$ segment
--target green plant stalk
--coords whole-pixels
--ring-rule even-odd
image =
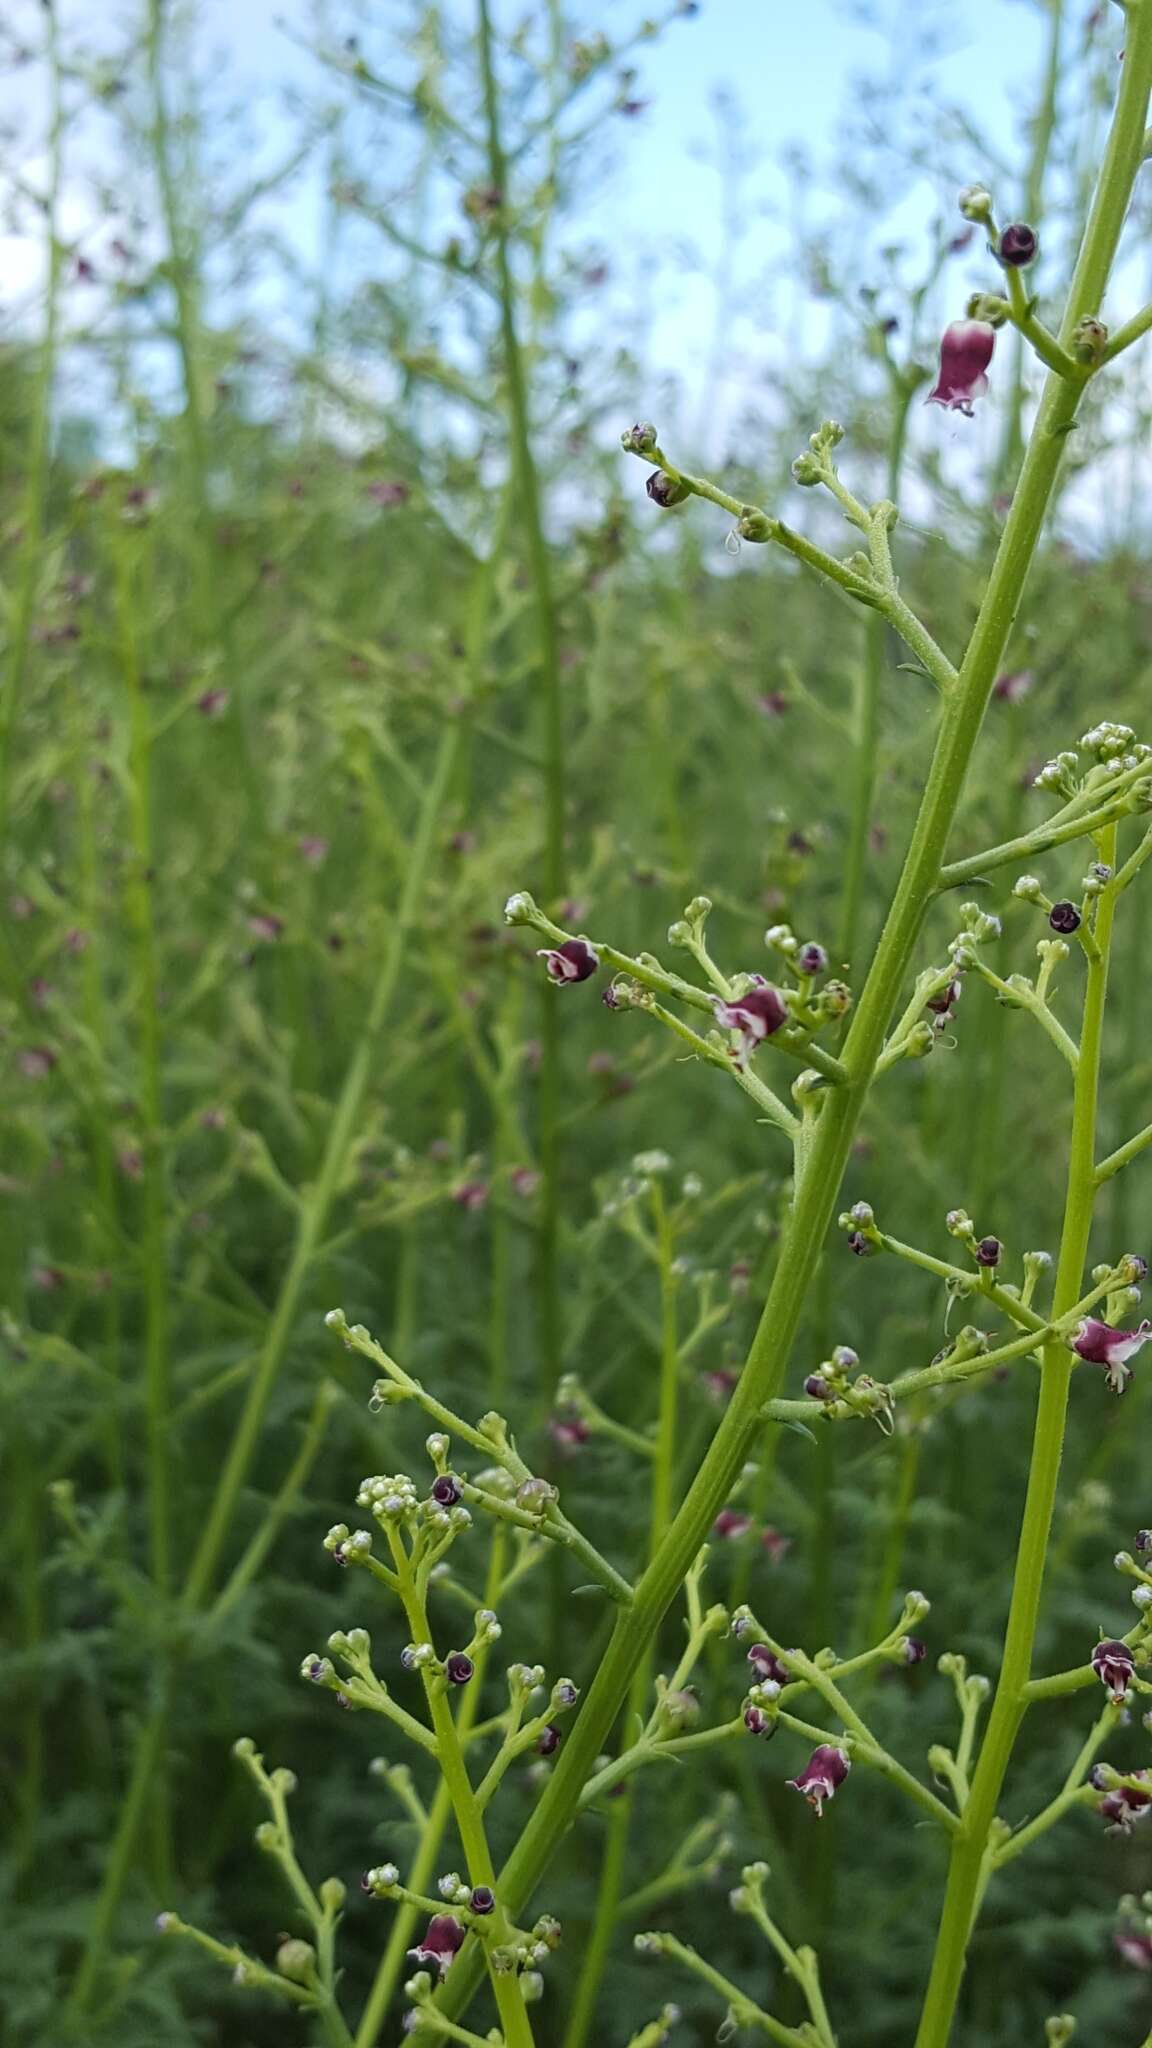
[[[491,1985],[500,2016],[505,2048],[533,2048],[533,2035],[518,1974],[500,1971],[489,1959],[492,1946],[508,1939],[512,1919],[500,1894],[478,1800],[469,1775],[460,1734],[447,1694],[447,1681],[437,1672],[425,1671],[422,1676],[441,1775],[449,1797],[471,1885],[489,1887],[496,1892],[496,1907],[487,1925],[487,1940],[475,1942],[488,1966]],[[413,1641],[423,1644],[432,1640],[427,1612],[400,1535],[390,1528],[388,1534],[404,1609]]]
[[[1044,1347],[1031,1463],[1000,1674],[961,1829],[955,1841],[933,1965],[915,2048],[943,2048],[949,2037],[973,1920],[979,1902],[984,1860],[1001,1790],[1027,1703],[1024,1689],[1028,1684],[1056,1498],[1074,1356],[1064,1342],[1053,1338]],[[1066,1201],[1053,1302],[1053,1319],[1069,1312],[1079,1296],[1088,1249],[1096,1190],[1095,1151],[1098,1095],[1111,936],[1117,897],[1114,887],[1102,895],[1096,929],[1097,953],[1088,964],[1082,1033],[1082,1050],[1075,1088]],[[1115,867],[1115,825],[1100,833],[1100,859]]]
[[[136,632],[137,597],[131,552],[136,538],[114,528],[113,539],[117,644],[129,713],[129,799],[132,858],[130,909],[137,941],[141,1135],[143,1158],[143,1231],[140,1252],[143,1268],[145,1321],[144,1388],[147,1433],[150,1566],[157,1591],[167,1594],[172,1582],[171,1423],[171,1370],[169,1326],[168,1231],[163,1114],[159,976],[153,886],[154,858],[151,718],[141,672]]]
[[[633,1674],[754,1443],[763,1404],[778,1394],[875,1065],[938,877],[989,697],[1017,611],[1058,474],[1066,436],[1074,423],[1083,386],[1050,372],[1019,481],[956,685],[944,700],[939,734],[905,862],[844,1049],[845,1083],[828,1093],[794,1204],[779,1263],[743,1372],[708,1452],[627,1613],[618,1618],[612,1639],[549,1785],[501,1875],[502,1892],[512,1912],[530,1896],[576,1811],[581,1787],[625,1698]],[[1152,7],[1135,9],[1113,125],[1070,291],[1063,332],[1100,306],[1142,157],[1144,125],[1152,75]],[[462,2009],[475,1984],[474,1969],[460,1957],[441,1999],[450,2014]]]
[[[652,1468],[648,1554],[654,1557],[672,1516],[678,1415],[680,1350],[677,1317],[677,1277],[673,1269],[674,1235],[659,1178],[652,1181],[651,1196],[658,1260],[661,1312],[661,1350],[658,1425]],[[583,2048],[595,2019],[596,2004],[612,1941],[618,1929],[635,1788],[626,1780],[610,1811],[592,1926],[574,1996],[562,2048]],[[643,1724],[651,1680],[651,1656],[646,1654],[638,1664],[630,1686],[625,1716],[624,1747],[631,1747],[636,1720]]]
[[[355,2048],[375,2048],[399,1981],[420,1911],[407,1901],[399,1908],[355,2034]],[[452,1801],[446,1780],[441,1776],[407,1880],[407,1889],[421,1893],[429,1887],[445,1830],[452,1815]],[[475,1675],[461,1703],[456,1725],[459,1742],[464,1750],[477,1718],[491,1646],[485,1642],[477,1648]],[[507,1539],[503,1526],[495,1524],[484,1593],[484,1606],[496,1610],[504,1580]]]
[[[199,338],[200,326],[192,256],[184,224],[172,158],[170,121],[164,87],[165,30],[170,0],[148,0],[145,51],[151,117],[149,134],[161,202],[170,275],[176,310],[176,335],[184,389],[184,435],[191,509],[190,534],[196,581],[196,612],[219,666],[221,683],[227,689],[227,709],[252,825],[258,828],[261,818],[260,788],[233,641],[231,610],[220,599],[221,578],[215,538],[215,518],[208,485],[208,452]]]
[[[49,79],[48,144],[48,184],[45,199],[45,238],[47,270],[43,329],[32,402],[28,468],[21,519],[21,572],[16,592],[10,639],[6,651],[7,684],[0,721],[0,853],[6,848],[16,732],[30,666],[33,627],[39,590],[49,477],[52,407],[56,364],[63,254],[59,238],[59,216],[64,154],[63,75],[56,8],[44,11]]]
[[[109,1941],[121,1898],[131,1871],[137,1840],[147,1816],[153,1782],[162,1767],[168,1734],[172,1670],[170,1662],[153,1672],[153,1696],[136,1748],[130,1780],[123,1797],[118,1828],[109,1849],[104,1878],[86,1934],[84,1949],[71,1987],[63,2017],[66,2030],[72,2038],[86,2028],[85,2013],[92,2000],[101,1959]]]
[[[500,197],[493,228],[512,460],[535,601],[543,729],[545,833],[543,882],[550,909],[556,911],[565,889],[565,793],[563,715],[558,624],[549,551],[543,523],[540,483],[534,453],[526,370],[517,327],[515,285],[509,251],[506,160],[502,142],[490,12],[487,0],[479,0],[477,18],[490,182]],[[542,1365],[546,1389],[552,1391],[560,1375],[562,1354],[559,1255],[562,1093],[560,1063],[560,1020],[551,986],[544,986],[541,1006],[539,1092],[539,1149],[542,1178],[539,1250],[539,1295]]]

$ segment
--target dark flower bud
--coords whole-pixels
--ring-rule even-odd
[[[999,1264],[1002,1254],[1002,1244],[995,1236],[988,1236],[979,1241],[975,1249],[975,1256],[977,1263],[986,1268],[994,1268]]]
[[[675,478],[660,470],[654,470],[646,480],[646,490],[649,497],[655,504],[663,509],[671,509],[685,500],[690,494],[687,486]]]
[[[473,1888],[468,1901],[469,1909],[474,1913],[480,1915],[490,1914],[494,1909],[496,1901],[494,1893],[491,1888],[485,1885],[481,1885]]]
[[[743,1718],[745,1727],[751,1734],[759,1736],[771,1736],[778,1731],[778,1722],[755,1705],[750,1705],[744,1709]]]
[[[1152,1530],[1142,1529],[1136,1533],[1135,1548],[1138,1553],[1147,1555],[1152,1549]]]
[[[790,1683],[790,1676],[786,1666],[766,1644],[758,1643],[752,1646],[747,1654],[758,1684],[774,1684],[781,1687]]]
[[[1038,234],[1028,223],[1012,223],[1003,230],[995,251],[998,260],[1004,265],[1014,268],[1027,267],[1035,261],[1039,250]]]
[[[856,1256],[865,1257],[870,1255],[874,1248],[869,1239],[859,1231],[853,1231],[847,1239],[848,1247]]]
[[[1081,924],[1081,913],[1075,904],[1067,900],[1062,900],[1054,903],[1049,914],[1049,924],[1054,931],[1065,935],[1074,933]]]
[[[816,942],[808,942],[801,947],[796,959],[796,964],[805,976],[816,976],[825,972],[828,964],[828,957],[824,948]]]
[[[463,1685],[470,1681],[474,1674],[474,1665],[472,1660],[465,1652],[454,1652],[449,1655],[445,1663],[445,1675],[453,1685]]]
[[[927,1654],[927,1647],[923,1640],[910,1636],[904,1636],[899,1645],[904,1662],[909,1666],[917,1664],[924,1660]]]
[[[1140,1255],[1128,1252],[1119,1263],[1122,1268],[1124,1283],[1129,1286],[1137,1287],[1143,1284],[1148,1275],[1148,1262]]]
[[[943,1017],[948,1015],[955,1004],[959,1001],[962,991],[962,983],[955,977],[946,987],[927,1000],[926,1007],[930,1012]]]
[[[452,1474],[444,1474],[436,1479],[431,1489],[431,1497],[439,1505],[446,1508],[455,1506],[462,1498],[460,1485]]]
[[[1086,365],[1095,366],[1101,362],[1109,337],[1107,325],[1089,315],[1077,323],[1072,333],[1072,351],[1078,361]]]
[[[562,1731],[554,1724],[547,1724],[541,1731],[536,1744],[536,1749],[541,1756],[548,1757],[554,1754],[561,1744],[562,1738]]]
[[[822,1402],[828,1402],[835,1398],[834,1390],[826,1379],[821,1374],[810,1374],[803,1383],[803,1392],[812,1399]]]

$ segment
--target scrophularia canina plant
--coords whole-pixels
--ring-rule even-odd
[[[877,1773],[940,1837],[944,1900],[914,2048],[943,2048],[950,2037],[973,1923],[999,1872],[1078,1806],[1120,1832],[1141,1826],[1150,1804],[1147,1773],[1117,1771],[1099,1755],[1135,1697],[1150,1689],[1152,1582],[1143,1530],[1115,1567],[1133,1582],[1134,1626],[1092,1644],[1072,1670],[1035,1675],[1034,1652],[1072,1375],[1083,1363],[1104,1367],[1101,1401],[1122,1394],[1149,1325],[1133,1325],[1145,1260],[1120,1250],[1086,1273],[1095,1195],[1152,1142],[1150,1125],[1101,1158],[1096,1133],[1113,927],[1152,845],[1132,824],[1152,803],[1152,749],[1125,726],[1102,720],[1041,770],[1036,784],[1054,803],[1047,820],[1011,841],[966,855],[951,850],[967,772],[1085,390],[1152,326],[1151,306],[1110,335],[1100,314],[1142,158],[1152,78],[1152,5],[1132,5],[1110,132],[1062,317],[1049,327],[1020,276],[1037,251],[1025,222],[1000,230],[983,187],[963,196],[966,216],[982,223],[1001,277],[945,335],[935,399],[962,412],[983,397],[997,327],[1015,325],[1049,374],[968,645],[950,654],[903,597],[892,554],[898,508],[857,498],[833,459],[842,431],[826,421],[794,466],[797,483],[829,492],[864,544],[847,558],[824,550],[778,517],[676,467],[647,423],[622,438],[650,467],[648,496],[661,511],[700,497],[726,511],[741,542],[777,545],[889,623],[940,704],[935,752],[882,935],[858,990],[829,975],[821,942],[771,929],[772,974],[718,964],[707,946],[708,899],[696,897],[667,935],[695,970],[686,975],[559,924],[523,890],[509,898],[507,920],[537,933],[557,1002],[587,1001],[600,974],[610,1010],[640,1012],[748,1096],[794,1169],[790,1217],[760,1324],[715,1433],[682,1500],[667,1499],[648,1563],[632,1579],[565,1516],[556,1484],[525,1465],[502,1416],[471,1422],[450,1410],[337,1311],[329,1320],[343,1341],[378,1367],[376,1403],[414,1402],[432,1418],[430,1487],[402,1474],[368,1479],[357,1497],[375,1528],[331,1530],[328,1550],[402,1603],[411,1634],[406,1671],[423,1689],[422,1713],[400,1703],[375,1668],[365,1630],[342,1631],[304,1661],[304,1677],[350,1710],[373,1711],[439,1769],[467,1870],[442,1876],[434,1899],[389,1861],[368,1871],[365,1889],[412,1916],[414,1972],[406,1987],[414,2037],[431,2040],[462,2013],[486,1973],[506,2043],[530,2043],[541,1970],[560,1932],[535,1897],[571,1821],[650,1763],[723,1741],[756,1741],[756,1757],[809,1798],[814,1820],[834,1797],[840,1825],[850,1828],[855,1766]],[[929,1751],[927,1778],[880,1743],[852,1681],[879,1666],[920,1660],[927,1598],[910,1592],[894,1628],[851,1658],[780,1642],[751,1610],[703,1605],[708,1540],[766,1421],[890,1428],[908,1397],[981,1380],[1027,1361],[1037,1368],[1035,1423],[1010,1608],[994,1685],[946,1650],[936,1666],[955,1694],[958,1739]],[[1057,1255],[1020,1248],[955,1206],[930,1246],[899,1238],[860,1196],[839,1214],[849,1249],[927,1271],[970,1318],[932,1361],[887,1383],[866,1372],[850,1343],[806,1368],[803,1394],[787,1399],[782,1383],[866,1100],[875,1086],[899,1088],[903,1063],[931,1056],[969,984],[982,984],[1026,1021],[1065,1096],[1068,1171]],[[432,1574],[456,1543],[474,1544],[481,1520],[493,1528],[492,1586],[554,1547],[615,1606],[615,1627],[592,1684],[558,1746],[552,1735],[575,1700],[571,1682],[519,1664],[508,1670],[508,1706],[485,1722],[475,1716],[498,1626],[494,1606],[477,1610],[468,1642],[436,1643],[427,1611]],[[352,2039],[339,2009],[332,1937],[342,1901],[331,1879],[313,1893],[294,1862],[280,1773],[259,1783],[273,1811],[261,1843],[280,1861],[313,1932],[272,1970],[196,1934],[244,1976],[314,2010],[333,2043]],[[750,1865],[731,1902],[755,1921],[803,1993],[807,2031],[789,2029],[669,1933],[638,1936],[640,1952],[702,1976],[732,2015],[781,2040],[835,2046],[814,1954],[792,1946],[765,1904],[766,1869]],[[1021,1724],[1028,1711],[1102,1685],[1105,1694],[1068,1777],[1046,1805],[1017,1823],[999,1812]],[[484,1815],[510,1767],[545,1744],[551,1775],[505,1865],[495,1870]],[[682,1595],[688,1620],[685,1652],[622,1749],[605,1751],[622,1706],[644,1676],[660,1619]],[[924,915],[945,892],[1050,860],[1055,900],[1031,871],[1002,896],[959,903],[945,956],[913,970]],[[753,1644],[723,1718],[703,1727],[691,1678],[708,1642],[726,1631]],[[1001,975],[995,963],[1003,916],[1040,915],[1036,973]],[[1071,2022],[1052,2020],[1049,2038],[1068,2040]]]

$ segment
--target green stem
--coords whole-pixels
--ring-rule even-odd
[[[558,624],[549,548],[544,527],[525,363],[517,329],[516,286],[510,259],[508,169],[500,131],[499,90],[495,72],[489,0],[478,0],[477,22],[490,184],[499,197],[493,229],[507,403],[519,510],[522,518],[535,603],[543,730],[545,828],[543,883],[550,908],[557,908],[565,890],[565,790],[563,712]],[[562,1364],[559,1257],[562,1090],[560,1064],[560,1020],[547,987],[542,991],[539,1089],[541,1189],[539,1256],[540,1316],[543,1372],[546,1392],[555,1388]]]
[[[479,1804],[468,1772],[462,1740],[449,1701],[445,1682],[439,1672],[424,1670],[424,1684],[442,1778],[449,1797],[472,1885],[488,1887],[497,1892],[497,1904],[486,1928],[486,1938],[481,1944],[503,2029],[504,2048],[533,2048],[533,2035],[518,1976],[498,1970],[490,1963],[491,1946],[509,1938],[510,1917],[500,1894]],[[400,1536],[390,1531],[389,1538],[407,1620],[414,1642],[431,1641],[429,1619]]]
[[[672,1515],[677,1436],[680,1350],[677,1317],[677,1276],[674,1270],[674,1233],[659,1179],[653,1178],[651,1196],[659,1272],[661,1313],[661,1354],[658,1423],[653,1457],[650,1508],[649,1556],[655,1555]],[[608,1819],[608,1835],[601,1866],[594,1917],[564,2039],[564,2048],[583,2048],[595,2018],[597,2000],[611,1944],[618,1926],[634,1797],[630,1783],[620,1793]],[[638,1664],[631,1683],[625,1718],[624,1749],[632,1746],[634,1722],[643,1717],[651,1680],[651,1657],[646,1655]]]
[[[1002,1787],[1024,1713],[1061,1463],[1073,1355],[1062,1341],[1053,1338],[1044,1348],[1030,1471],[1000,1674],[961,1829],[954,1845],[933,1966],[915,2048],[944,2048],[950,2033],[974,1916],[979,1903],[988,1843]],[[1117,897],[1113,885],[1100,900],[1096,930],[1097,956],[1088,963],[1079,1067],[1074,1098],[1066,1201],[1053,1303],[1054,1321],[1073,1307],[1079,1295],[1089,1242],[1096,1185],[1094,1153],[1103,1026],[1112,927]],[[1115,825],[1100,836],[1101,859],[1115,867]],[[1152,71],[1152,36],[1146,58]]]

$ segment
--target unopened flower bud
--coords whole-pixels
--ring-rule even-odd
[[[1035,261],[1039,251],[1039,240],[1036,232],[1028,223],[1012,223],[1004,229],[996,246],[996,255],[1001,264],[1013,268],[1027,267]]]
[[[1081,924],[1081,913],[1075,904],[1067,900],[1062,900],[1053,904],[1049,914],[1049,924],[1053,930],[1063,935],[1073,934]]]
[[[1002,1254],[1002,1244],[995,1236],[988,1236],[981,1239],[975,1247],[975,1257],[979,1265],[986,1268],[994,1268],[999,1264]]]
[[[664,509],[671,509],[684,501],[690,494],[688,486],[660,469],[649,473],[645,486],[647,494],[654,504]]]
[[[978,224],[986,223],[990,220],[992,212],[992,197],[987,188],[980,184],[972,184],[962,189],[958,196],[958,208],[965,219]]]

